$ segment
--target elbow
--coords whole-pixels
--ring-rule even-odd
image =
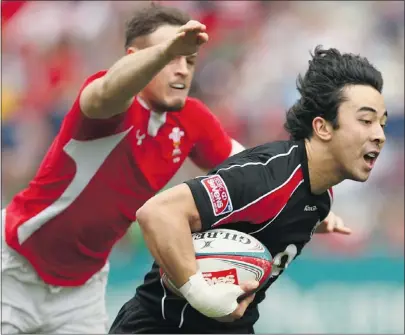
[[[151,207],[154,207],[149,204],[149,201],[148,201],[141,207],[136,211],[136,217],[137,221],[141,228],[146,226],[148,222],[152,222],[151,218],[153,214],[153,209],[152,211]]]
[[[140,227],[144,232],[149,231],[154,229],[153,224],[159,221],[159,218],[164,217],[161,212],[164,212],[164,208],[160,205],[158,199],[157,201],[155,197],[150,199],[141,207],[136,211],[136,218],[138,223]]]
[[[110,80],[106,75],[100,83],[98,93],[98,99],[99,103],[105,105],[112,101],[114,95],[112,91],[111,86]]]

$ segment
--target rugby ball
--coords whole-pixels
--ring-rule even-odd
[[[259,282],[259,288],[263,286],[269,279],[272,267],[272,258],[270,252],[262,243],[252,236],[248,234],[234,230],[226,229],[215,229],[204,232],[192,234],[193,242],[198,266],[208,284],[213,285],[220,283],[229,283],[237,285],[244,281],[255,280]],[[166,287],[174,293],[180,296],[182,295],[161,268],[160,273],[163,282]]]

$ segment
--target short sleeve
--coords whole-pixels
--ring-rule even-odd
[[[273,218],[284,208],[293,192],[303,181],[303,172],[298,166],[291,174],[285,165],[289,162],[285,159],[280,159],[277,163],[269,164],[253,162],[239,164],[236,162],[230,166],[216,171],[216,173],[203,177],[199,177],[185,182],[191,190],[204,230],[236,222],[247,222],[253,224],[260,224]]]
[[[89,118],[82,113],[80,106],[80,96],[85,87],[95,80],[104,76],[107,71],[100,71],[86,79],[79,92],[69,112],[68,112],[62,125],[62,129],[71,133],[72,138],[79,140],[88,140],[100,138],[115,134],[125,130],[124,122],[126,114],[124,113],[119,114],[107,119],[95,119]]]
[[[216,116],[209,110],[207,106],[197,99],[193,99],[194,106],[193,107],[193,113],[195,113],[195,122],[199,127],[199,134],[194,147],[189,156],[194,163],[201,168],[206,169],[211,169],[218,165],[228,158],[232,149],[232,140],[223,127]]]

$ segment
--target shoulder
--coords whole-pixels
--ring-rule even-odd
[[[178,120],[190,131],[196,134],[203,135],[204,137],[206,129],[212,133],[217,133],[219,129],[222,131],[224,131],[219,120],[204,103],[200,100],[192,97],[188,97],[183,108],[177,113],[172,113],[168,116],[174,118]]]
[[[229,158],[209,173],[212,174],[217,174],[231,182],[237,182],[255,188],[257,192],[261,193],[266,192],[270,189],[274,189],[286,184],[292,185],[296,187],[304,181],[304,174],[301,166],[301,162],[298,145],[288,141],[282,141],[265,144],[248,149]]]
[[[187,97],[186,100],[185,104],[183,108],[185,110],[189,109],[190,108],[209,109],[208,108],[200,99],[193,97]]]
[[[277,142],[272,142],[250,148],[229,158],[222,164],[218,166],[217,170],[230,167],[242,167],[253,166],[258,168],[273,169],[290,167],[288,170],[295,167],[301,163],[300,149],[298,143],[291,141],[279,141]]]
[[[185,104],[181,112],[183,115],[185,117],[193,119],[210,118],[214,117],[214,116],[208,106],[203,103],[202,101],[196,98],[192,97],[188,97],[186,100]]]
[[[107,72],[107,70],[101,70],[89,76],[85,79],[83,84],[80,90],[81,91],[89,84],[95,80],[103,77]]]
[[[107,72],[107,70],[102,70],[100,71],[95,73],[85,78],[83,82],[81,88],[80,86],[79,91],[75,101],[72,107],[73,110],[78,110],[80,109],[80,105],[79,102],[80,96],[84,89],[91,83],[97,79],[102,78]]]
[[[107,119],[91,119],[87,117],[82,113],[80,103],[80,98],[83,91],[90,83],[97,79],[102,77],[106,74],[107,70],[102,70],[87,77],[80,88],[76,98],[70,109],[66,114],[60,131],[61,134],[66,134],[67,137],[71,137],[80,140],[88,140],[111,135],[125,130],[129,126],[123,123],[126,117],[125,113],[119,114]]]

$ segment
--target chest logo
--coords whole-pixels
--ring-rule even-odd
[[[308,211],[312,212],[317,211],[317,206],[312,206],[306,205],[304,209],[304,211]]]
[[[184,131],[183,131],[178,127],[174,127],[169,135],[169,139],[171,139],[173,143],[173,150],[172,152],[173,162],[176,163],[180,161],[180,157],[177,157],[181,155],[181,153],[182,153],[180,148],[181,140],[184,135]]]
[[[136,133],[137,143],[138,146],[140,146],[145,138],[146,136],[145,134],[141,134],[139,128]]]

